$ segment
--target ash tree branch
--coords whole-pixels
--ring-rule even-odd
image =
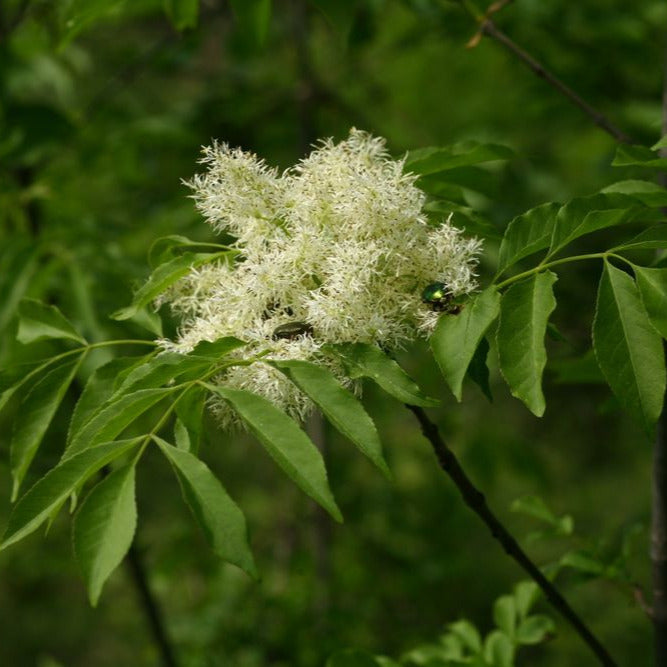
[[[424,436],[431,443],[441,468],[447,474],[457,487],[464,501],[488,527],[492,535],[501,545],[507,554],[516,561],[540,588],[550,603],[570,624],[605,667],[615,667],[616,664],[606,649],[560,593],[522,549],[514,538],[488,507],[485,497],[475,486],[462,468],[454,453],[447,445],[440,434],[437,427],[428,417],[423,409],[416,406],[406,405],[415,415],[420,424]]]
[[[629,144],[633,143],[632,139],[605,116],[590,104],[540,62],[497,27],[487,14],[481,15],[477,12],[464,0],[457,0],[461,6],[479,25],[478,35],[485,35],[495,40],[531,70],[555,89],[581,110],[599,127],[620,143]],[[473,38],[472,43],[478,41]]]

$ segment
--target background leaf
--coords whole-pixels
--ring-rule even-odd
[[[78,368],[78,362],[69,362],[56,367],[41,378],[27,394],[21,404],[15,422],[10,447],[10,454],[13,483],[12,500],[16,498],[21,484],[49,426]]]
[[[52,338],[73,340],[79,343],[86,344],[85,340],[55,306],[51,306],[32,299],[23,299],[20,303],[18,308],[19,320],[17,339],[25,345],[33,342]]]
[[[165,11],[176,29],[180,31],[189,28],[194,28],[197,24],[199,8],[199,0],[163,0]]]

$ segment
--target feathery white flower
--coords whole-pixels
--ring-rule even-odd
[[[404,161],[391,159],[382,140],[354,128],[345,142],[324,141],[294,167],[280,174],[254,155],[217,143],[205,149],[202,161],[209,169],[189,182],[198,209],[215,230],[232,234],[239,254],[233,266],[220,261],[193,270],[160,298],[182,317],[178,341],[163,341],[163,346],[186,353],[199,342],[233,335],[248,342],[242,354],[248,359],[263,351],[269,359],[303,359],[325,364],[348,386],[353,386],[335,360],[321,350],[324,343],[363,342],[394,349],[419,336],[431,333],[440,314],[422,300],[422,290],[431,283],[443,283],[453,298],[470,293],[476,286],[474,273],[481,242],[466,237],[447,220],[434,227],[422,212],[425,196],[415,185],[416,176],[404,173]],[[308,399],[278,371],[260,362],[227,370],[215,381],[261,394],[297,418],[304,418],[312,407]],[[292,339],[275,339],[276,327],[296,322],[304,323],[304,332]],[[221,402],[213,407],[224,424],[235,421]]]

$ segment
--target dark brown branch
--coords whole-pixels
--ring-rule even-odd
[[[172,647],[168,638],[160,609],[149,587],[145,570],[135,543],[133,543],[127,555],[126,562],[135,587],[139,595],[141,605],[151,630],[155,644],[159,651],[162,663],[166,667],[179,667]]]
[[[605,116],[594,108],[573,90],[497,27],[487,14],[480,18],[470,7],[467,3],[459,0],[460,4],[469,15],[479,23],[479,34],[487,35],[499,43],[522,62],[537,75],[566,97],[592,119],[593,122],[619,142],[629,144],[633,143],[630,137],[617,127]],[[473,39],[470,43],[475,44],[477,40]]]
[[[652,615],[654,633],[655,667],[667,667],[667,413],[664,409],[658,428],[654,449],[653,466],[651,552],[653,586]]]
[[[488,507],[484,496],[474,485],[462,468],[456,457],[446,444],[440,434],[437,427],[420,407],[407,405],[419,421],[423,434],[433,447],[440,466],[456,485],[464,501],[480,518],[488,527],[492,535],[501,545],[507,554],[516,561],[537,584],[553,607],[569,622],[582,639],[596,655],[602,665],[612,667],[616,664],[605,648],[560,593],[522,549],[515,539],[501,523]]]

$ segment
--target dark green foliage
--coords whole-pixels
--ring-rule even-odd
[[[651,179],[666,165],[657,140],[665,10],[663,2],[518,3],[493,16],[499,25],[632,134],[637,145],[618,147],[585,117],[486,38],[468,52],[463,48],[476,29],[456,3],[350,1],[200,3],[192,0],[9,2],[0,7],[0,430],[0,480],[20,498],[11,511],[9,490],[0,508],[7,547],[47,524],[50,532],[0,553],[1,664],[157,664],[125,576],[113,576],[135,533],[135,524],[183,666],[217,665],[319,667],[341,646],[365,647],[337,652],[329,667],[442,664],[463,655],[468,664],[535,664],[584,664],[588,657],[568,632],[545,644],[554,627],[541,613],[532,615],[533,585],[525,581],[505,596],[516,574],[435,470],[402,403],[428,407],[496,506],[526,492],[543,495],[582,519],[573,541],[570,515],[558,516],[531,495],[513,508],[541,522],[528,541],[611,648],[621,664],[649,664],[649,624],[631,598],[638,582],[647,582],[645,531],[636,557],[629,546],[648,521],[648,448],[641,430],[652,431],[662,406],[667,304],[665,190]],[[366,378],[364,406],[323,369],[283,364],[282,371],[317,402],[332,426],[323,456],[298,426],[249,396],[227,395],[265,447],[299,486],[347,524],[333,529],[243,434],[223,435],[205,415],[210,393],[202,384],[243,356],[243,342],[230,338],[201,345],[189,355],[145,353],[146,338],[171,337],[178,324],[168,312],[152,313],[154,297],[198,263],[238,260],[237,253],[202,223],[179,180],[195,173],[198,147],[214,138],[255,151],[273,164],[292,164],[318,136],[343,136],[352,124],[385,136],[425,192],[428,225],[446,219],[485,240],[478,292],[455,314],[443,314],[430,344],[434,354],[408,349],[395,359],[372,345],[340,345],[351,378]],[[67,553],[70,519],[58,510],[79,497],[73,543],[96,614],[91,614]],[[443,391],[437,369],[460,402],[466,375],[496,400],[491,405],[473,390],[457,405]],[[384,448],[395,479],[391,486],[338,437],[338,432],[385,471]],[[204,539],[220,557],[264,578],[260,584],[209,556]],[[181,502],[173,472],[203,536],[202,544]],[[471,620],[450,625],[439,640],[422,644],[462,613]],[[253,535],[254,558],[249,549],[244,512]],[[510,393],[522,399],[543,421],[536,420]],[[545,340],[551,326],[563,334]]]

